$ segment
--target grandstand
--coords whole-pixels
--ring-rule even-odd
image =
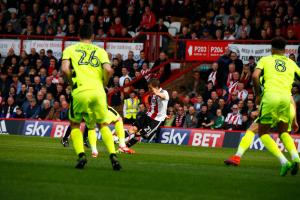
[[[95,36],[94,44],[103,47],[109,54],[114,72],[106,89],[109,104],[122,113],[124,102],[133,90],[139,99],[147,108],[148,102],[146,81],[155,76],[169,92],[168,118],[165,122],[165,133],[156,141],[169,144],[184,144],[192,146],[227,147],[236,147],[242,134],[258,116],[252,80],[252,73],[258,60],[263,56],[270,54],[270,39],[276,36],[283,36],[288,42],[285,54],[300,66],[300,0],[294,0],[200,0],[47,0],[0,0],[0,134],[14,134],[62,137],[68,125],[66,120],[69,107],[71,87],[64,81],[60,68],[62,52],[66,47],[78,41],[78,30],[84,23],[92,24]],[[294,82],[292,93],[297,106],[297,119],[300,124],[300,82]],[[200,142],[194,138],[197,132],[211,133],[209,142]],[[53,125],[53,130],[36,130],[39,122]],[[190,140],[184,138],[185,130],[192,135]],[[178,131],[178,138],[171,136],[172,129]],[[197,119],[192,123],[187,121],[193,115]],[[130,83],[120,82],[128,78]],[[264,149],[254,145],[252,149]],[[233,132],[238,134],[234,136],[228,136]],[[31,123],[29,130],[24,127]],[[299,139],[299,135],[295,135],[293,139]],[[220,142],[216,137],[223,138]]]
[[[77,30],[83,23],[90,23],[94,26],[95,38],[95,44],[102,46],[110,53],[115,73],[108,88],[110,98],[109,102],[121,110],[123,101],[127,96],[123,94],[124,88],[114,84],[113,79],[122,76],[121,67],[126,67],[132,80],[136,79],[134,70],[142,70],[143,63],[147,63],[150,70],[149,76],[158,77],[168,88],[170,93],[176,91],[178,95],[177,104],[169,107],[177,113],[178,105],[182,105],[186,112],[189,106],[195,105],[195,99],[200,97],[204,100],[198,104],[208,104],[213,98],[213,105],[209,107],[210,121],[214,120],[220,97],[225,100],[225,106],[222,110],[222,114],[226,117],[231,111],[232,105],[240,103],[239,110],[244,121],[233,129],[246,129],[253,120],[253,110],[247,106],[253,104],[253,99],[247,97],[252,95],[251,73],[257,61],[260,57],[269,53],[268,40],[274,36],[285,36],[290,42],[287,51],[288,56],[299,62],[297,45],[300,39],[299,5],[298,1],[285,2],[281,1],[222,1],[197,3],[196,1],[81,1],[58,1],[2,1],[0,14],[1,52],[1,75],[2,117],[7,118],[17,117],[15,107],[20,108],[25,117],[29,118],[24,102],[29,101],[25,97],[27,92],[32,88],[33,98],[37,99],[37,95],[43,86],[42,98],[37,101],[38,112],[42,111],[42,100],[49,97],[52,109],[54,101],[69,100],[68,87],[60,77],[61,52],[67,46],[77,40]],[[195,89],[196,85],[192,86],[187,80],[193,79],[193,71],[200,71],[200,77],[196,84],[201,83],[201,90]],[[232,74],[228,72],[228,67],[231,62],[235,70],[239,77],[234,80]],[[233,100],[232,95],[237,92],[237,96],[242,92],[247,93],[246,97]],[[8,97],[14,97],[13,108],[7,109]],[[296,84],[293,90],[295,98],[299,101],[298,85]],[[59,120],[59,113],[55,116],[43,116],[47,119]],[[213,72],[211,68],[213,62],[217,62],[217,73]],[[158,58],[163,50],[167,54],[163,60]],[[244,82],[244,88],[238,89],[238,81]],[[130,83],[139,95],[141,87],[134,88],[134,84]],[[216,98],[211,96],[214,90],[218,93]],[[26,91],[21,92],[22,83],[26,87]],[[40,118],[37,113],[33,118]],[[215,40],[223,40],[216,44]],[[126,59],[130,53],[132,58]],[[168,71],[171,65],[172,73]],[[57,90],[61,85],[62,91]],[[184,100],[188,95],[189,101]],[[142,51],[143,58],[139,58]]]

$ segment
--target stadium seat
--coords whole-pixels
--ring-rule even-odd
[[[168,30],[169,34],[173,36],[176,36],[177,32],[177,29],[174,27],[169,27]]]
[[[176,33],[180,32],[181,24],[181,22],[172,22],[169,27],[169,28],[173,27],[171,28],[176,28],[177,32]]]
[[[168,21],[164,21],[164,25],[168,28],[169,28],[170,24]]]
[[[135,35],[137,34],[133,31],[129,31],[128,33],[133,37],[137,36]]]

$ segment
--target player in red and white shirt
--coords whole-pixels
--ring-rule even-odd
[[[226,129],[231,130],[235,130],[239,128],[242,124],[242,116],[239,112],[237,103],[236,105],[235,103],[232,107],[232,112],[227,114],[227,116],[225,120],[225,125]]]
[[[136,120],[133,124],[129,129],[129,134],[134,134],[134,137],[128,141],[127,145],[128,147],[132,146],[137,143],[140,139],[140,137],[146,139],[150,142],[153,140],[160,127],[163,123],[167,115],[167,107],[169,99],[169,95],[167,91],[162,89],[160,86],[159,80],[155,78],[151,78],[148,83],[148,87],[150,92],[150,105],[147,113],[141,113],[137,115]]]

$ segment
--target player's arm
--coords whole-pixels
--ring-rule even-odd
[[[291,102],[293,106],[294,112],[295,114],[293,119],[292,120],[292,126],[295,132],[297,132],[299,128],[299,126],[297,122],[297,113],[296,115],[297,111],[296,104],[292,96],[291,97]]]
[[[69,48],[66,48],[63,52],[62,61],[62,65],[61,69],[65,80],[70,84],[72,83],[72,72],[70,68],[71,66],[71,54]]]
[[[252,75],[253,83],[256,97],[257,95],[258,97],[261,93],[260,81],[260,77],[262,73],[262,72],[264,69],[265,61],[264,63],[265,59],[263,58],[261,58],[257,64],[257,65]]]
[[[164,99],[168,100],[168,95],[159,91],[159,88],[153,88],[153,92],[156,96],[161,97],[159,98],[166,100]]]
[[[262,70],[258,68],[256,68],[253,73],[252,77],[253,79],[253,83],[256,97],[257,96],[261,94],[260,82],[259,80]]]
[[[63,60],[62,63],[62,71],[65,79],[70,85],[72,82],[72,73],[70,69],[70,64],[71,66],[70,60]]]
[[[106,86],[107,86],[108,83],[110,78],[113,74],[114,72],[112,68],[111,67],[110,60],[109,60],[107,52],[103,49],[100,49],[98,52],[98,57],[100,60],[102,67],[103,71],[102,73],[103,85]]]
[[[109,81],[110,77],[112,77],[114,72],[109,63],[104,63],[103,66],[103,70],[104,68],[103,73],[103,82],[104,86],[108,86],[107,85]]]

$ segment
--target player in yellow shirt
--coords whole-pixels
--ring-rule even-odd
[[[258,122],[257,124],[258,117],[250,126],[246,131],[245,135],[243,137],[240,142],[237,150],[235,154],[223,162],[227,165],[239,166],[240,165],[240,161],[245,152],[249,149],[254,139],[255,135],[258,131]],[[288,130],[289,132],[293,130],[296,131],[297,131],[299,127],[297,122],[296,115],[296,106],[292,96],[291,98],[290,113],[290,117]],[[257,116],[259,111],[255,111]]]
[[[109,122],[106,117],[108,112],[106,96],[104,89],[104,85],[112,74],[112,70],[108,56],[105,50],[92,44],[93,31],[90,25],[84,25],[79,31],[80,42],[68,47],[63,51],[62,64],[62,71],[65,77],[72,86],[71,100],[69,112],[69,117],[72,129],[71,134],[75,151],[79,158],[76,166],[75,167],[80,169],[84,167],[87,162],[86,156],[84,150],[82,133],[80,129],[80,124],[83,119],[89,129],[89,138],[94,139],[97,137],[94,128],[97,123],[101,131],[103,140],[110,155],[110,159],[114,170],[120,170],[121,166],[117,158],[112,134],[108,126]]]
[[[263,144],[271,153],[279,159],[281,166],[280,175],[285,176],[290,169],[293,176],[298,172],[300,160],[296,147],[292,138],[288,132],[288,124],[290,117],[290,98],[292,85],[294,81],[295,73],[299,76],[300,74],[300,70],[294,61],[284,56],[286,43],[285,39],[276,36],[271,43],[271,47],[272,55],[263,57],[259,61],[253,75],[253,80],[256,97],[256,103],[260,105],[260,112],[258,121],[259,125],[258,129],[258,133]],[[279,149],[275,141],[268,135],[272,125],[277,125],[278,130],[281,139],[285,147],[292,156],[292,163],[290,163]],[[263,85],[264,89],[262,94],[261,92],[260,83],[259,79],[263,73]]]

